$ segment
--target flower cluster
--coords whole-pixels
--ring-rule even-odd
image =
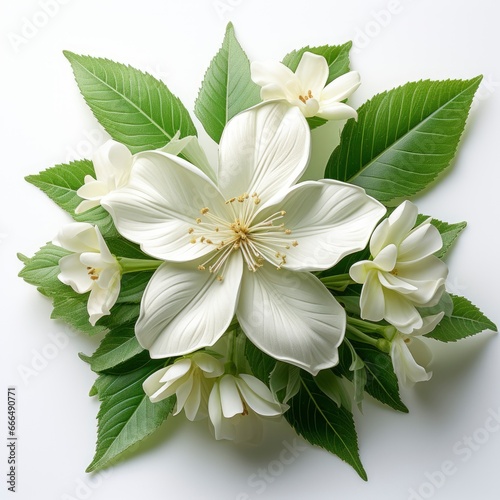
[[[161,129],[169,139],[156,145],[159,119],[155,117],[153,130],[130,116],[121,123],[123,144],[110,139],[96,151],[91,161],[56,168],[74,168],[73,199],[50,193],[77,221],[65,226],[49,246],[26,263],[21,275],[50,297],[65,296],[65,301],[54,301],[57,315],[90,332],[107,332],[96,354],[85,358],[100,376],[93,390],[103,402],[100,425],[106,431],[113,421],[113,436],[123,422],[113,387],[122,387],[124,405],[143,400],[153,420],[136,424],[137,442],[151,432],[151,423],[183,412],[189,421],[207,419],[215,438],[246,442],[261,437],[263,419],[284,416],[306,439],[339,453],[330,434],[340,407],[350,411],[351,399],[360,405],[365,390],[396,409],[406,408],[399,398],[398,385],[430,380],[428,337],[448,341],[479,333],[454,322],[451,313],[456,303],[482,327],[496,327],[465,299],[450,296],[445,289],[448,269],[442,258],[464,226],[448,224],[420,215],[412,202],[393,203],[412,192],[414,164],[406,168],[395,149],[383,158],[391,134],[403,127],[398,120],[389,133],[370,130],[370,111],[392,119],[391,93],[357,112],[344,101],[360,86],[359,74],[339,64],[342,47],[293,51],[283,62],[248,62],[241,49],[239,65],[246,65],[246,87],[205,98],[206,89],[215,90],[213,82],[202,86],[196,110],[209,135],[218,142],[218,163],[212,166],[198,141],[186,110],[174,130]],[[322,179],[302,181],[312,152],[311,130],[328,120],[349,120]],[[169,102],[173,120],[184,109],[162,84],[138,72],[137,82]],[[375,382],[367,380],[367,364],[377,364],[389,374]],[[350,424],[345,421],[335,432],[351,440]],[[55,272],[37,272],[56,256]],[[81,326],[82,303],[87,310],[90,326]],[[211,67],[205,78],[210,79],[227,58]],[[345,389],[346,380],[354,384],[354,399]],[[124,69],[98,60],[112,72]],[[81,65],[86,63],[84,57],[68,54]],[[409,98],[401,106],[413,105],[421,100]],[[229,114],[221,125],[220,106]],[[322,419],[327,421],[321,433],[316,423]],[[98,466],[106,453],[95,454]],[[356,459],[351,464],[363,475]],[[121,114],[112,108],[112,120]],[[117,446],[111,457],[123,451]],[[429,124],[425,134],[434,133]],[[98,448],[110,445],[98,441]],[[223,99],[233,99],[232,107]]]

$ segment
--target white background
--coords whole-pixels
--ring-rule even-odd
[[[251,59],[280,59],[286,52],[307,45],[336,44],[355,39],[351,66],[361,73],[363,84],[350,102],[357,107],[376,93],[415,79],[469,78],[485,74],[457,159],[442,183],[417,199],[421,211],[450,222],[466,220],[470,223],[450,256],[450,291],[467,296],[498,323],[498,263],[500,70],[498,63],[500,9],[496,0],[303,1],[227,0],[216,1],[122,0],[103,1],[51,0],[50,16],[43,13],[42,1],[2,2],[0,21],[1,78],[0,83],[0,116],[2,144],[0,214],[2,301],[0,436],[6,436],[6,387],[16,385],[18,401],[18,493],[6,492],[7,448],[0,445],[0,497],[28,500],[108,499],[323,499],[403,500],[420,498],[493,500],[499,498],[500,433],[488,418],[500,409],[499,337],[489,332],[453,345],[436,345],[433,380],[403,393],[411,414],[398,414],[367,398],[363,414],[355,412],[362,458],[370,479],[365,484],[348,465],[326,452],[296,440],[297,455],[284,466],[278,461],[285,445],[294,445],[295,434],[285,423],[269,425],[264,446],[254,449],[212,440],[204,423],[190,424],[181,417],[170,419],[155,435],[105,474],[85,475],[84,470],[93,457],[98,402],[86,396],[95,377],[76,354],[93,352],[98,340],[76,335],[61,323],[50,320],[50,303],[16,276],[21,267],[15,252],[30,255],[54,236],[67,217],[41,193],[23,180],[24,176],[80,156],[86,156],[107,138],[82,100],[61,50],[106,57],[149,71],[166,82],[191,111],[206,66],[220,46],[227,21],[233,20],[238,38]],[[314,166],[323,166],[339,132],[329,124],[314,133]],[[448,460],[448,476],[437,473]]]

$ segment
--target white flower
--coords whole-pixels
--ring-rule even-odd
[[[394,338],[391,342],[391,349],[390,354],[395,372],[399,381],[404,385],[410,385],[417,382],[427,381],[432,377],[432,372],[427,372],[427,367],[432,358],[432,354],[426,343],[416,337],[431,333],[444,316],[444,312],[441,313],[423,318],[423,325],[420,329],[415,329],[411,334],[407,335],[397,332]]]
[[[251,79],[261,87],[261,97],[263,101],[279,99],[284,99],[301,110],[305,117],[317,116],[329,120],[338,120],[350,118],[357,118],[357,113],[353,108],[341,102],[350,96],[360,86],[360,77],[356,71],[349,72],[335,79],[326,86],[330,70],[325,57],[305,51],[294,73],[282,63],[274,61],[256,61],[251,64]]]
[[[179,359],[169,366],[161,369],[149,376],[143,384],[143,388],[153,403],[160,401],[175,394],[177,398],[174,416],[184,409],[187,418],[192,421],[207,417],[208,398],[214,383],[214,379],[224,374],[224,366],[220,361],[206,353],[198,352],[188,357]]]
[[[262,382],[253,376],[246,374],[240,374],[236,376],[226,374],[216,382],[210,394],[209,401],[209,417],[214,429],[215,438],[219,440],[223,439],[232,440],[236,442],[259,441],[262,435],[262,419],[258,416],[271,417],[279,417],[288,406],[276,402],[269,388]]]
[[[124,187],[128,181],[132,167],[133,161],[133,156],[125,145],[113,140],[109,140],[98,148],[92,158],[96,179],[89,175],[85,176],[84,180],[85,184],[77,190],[77,195],[84,199],[74,211],[78,214],[100,205],[102,198],[114,190]]]
[[[438,230],[427,220],[414,229],[418,213],[417,206],[406,200],[386,219],[374,230],[370,243],[370,249],[373,260],[360,261],[351,267],[350,276],[355,282],[363,284],[360,300],[361,318],[372,321],[385,320],[397,328],[400,332],[408,334],[423,327],[425,323],[416,307],[429,307],[437,304],[444,290],[448,270],[446,265],[434,255],[442,246],[442,239]]]
[[[77,195],[84,199],[74,211],[78,214],[100,205],[104,197],[110,193],[127,185],[134,162],[134,157],[125,145],[113,140],[109,140],[98,148],[92,159],[96,175],[96,179],[89,175],[85,176],[84,185],[77,190]],[[181,133],[177,132],[174,136],[160,151],[176,155],[182,153],[187,157],[212,179],[214,174],[209,165],[205,154],[199,145],[197,137],[189,136],[179,139]]]
[[[110,310],[116,301],[120,290],[121,268],[115,257],[110,252],[98,228],[87,223],[72,223],[63,227],[53,243],[74,253],[63,257],[59,260],[60,273],[58,277],[61,282],[72,287],[75,292],[82,294],[90,291],[87,307],[90,322],[93,326],[102,316],[110,314]]]
[[[317,278],[308,272],[330,268],[344,256],[365,247],[375,225],[385,212],[385,208],[358,187],[332,180],[310,181],[293,186],[307,166],[310,148],[310,134],[308,124],[298,109],[281,102],[273,102],[260,105],[236,116],[226,126],[220,143],[217,185],[191,164],[171,155],[155,152],[143,153],[137,156],[128,186],[107,196],[103,205],[112,215],[118,231],[129,240],[139,243],[145,253],[165,261],[154,274],[144,293],[136,333],[139,342],[155,358],[183,355],[214,344],[224,333],[235,315],[248,338],[263,351],[276,358],[303,368],[314,374],[338,362],[338,347],[345,333],[345,311]]]

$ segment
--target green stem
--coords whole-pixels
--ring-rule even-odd
[[[141,271],[146,271],[155,270],[164,262],[158,260],[136,259],[127,258],[123,257],[118,257],[117,259],[122,269],[122,274]]]
[[[384,339],[375,339],[357,329],[357,328],[347,323],[346,329],[346,333],[348,338],[362,342],[373,346],[383,352],[389,353],[391,348],[391,344],[388,340]]]
[[[324,277],[320,279],[323,284],[328,288],[334,290],[343,291],[348,286],[356,283],[350,277],[348,273],[332,276]]]
[[[237,371],[236,363],[235,363],[234,359],[236,339],[236,330],[231,330],[228,335],[228,348],[226,356],[227,360],[225,364],[225,373],[230,373],[228,374],[236,375]]]

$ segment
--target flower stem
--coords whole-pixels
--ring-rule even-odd
[[[365,343],[371,345],[384,352],[389,354],[391,345],[389,341],[385,339],[375,339],[357,329],[357,328],[347,323],[346,329],[346,333],[348,338]]]
[[[158,260],[136,259],[127,258],[123,257],[118,257],[117,259],[120,265],[122,270],[122,274],[141,271],[146,271],[155,270],[164,262]]]
[[[345,273],[347,274],[343,274],[332,276],[324,277],[320,279],[323,284],[328,288],[334,290],[340,291],[344,291],[346,287],[350,285],[356,283],[350,278],[349,274]]]
[[[364,331],[377,333],[381,335],[385,336],[385,331],[387,328],[387,326],[365,321],[364,320],[347,316],[347,322],[353,326],[358,327]]]

